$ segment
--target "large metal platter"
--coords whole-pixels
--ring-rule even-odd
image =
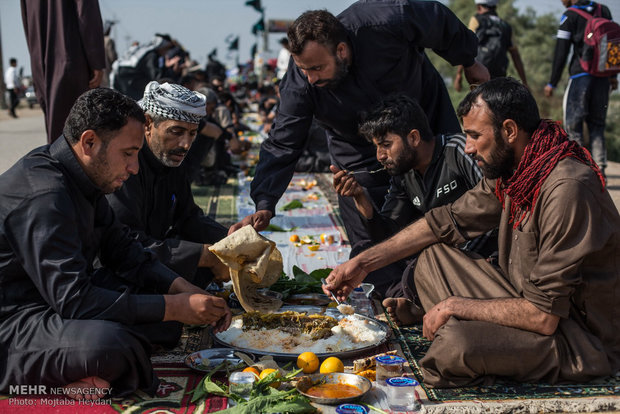
[[[356,314],[356,316],[366,320],[375,326],[384,333],[383,339],[374,344],[364,346],[346,351],[333,352],[315,353],[320,359],[330,356],[336,356],[339,358],[350,358],[367,353],[371,350],[384,343],[388,340],[391,332],[387,324],[372,318],[362,315]],[[219,344],[233,348],[243,352],[248,352],[257,355],[269,355],[281,359],[296,359],[299,353],[270,352],[254,348],[245,348],[237,347],[221,339],[215,333],[214,340]],[[243,316],[241,315],[237,315],[233,317],[233,320]],[[295,310],[295,307],[287,307],[287,310]],[[330,314],[330,316],[335,316],[334,314]],[[302,312],[304,310],[297,310]]]

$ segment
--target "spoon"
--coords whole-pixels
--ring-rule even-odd
[[[332,291],[330,291],[330,294],[332,298],[337,304],[336,308],[341,314],[346,315],[351,315],[355,313],[355,309],[353,306],[341,302],[337,299]],[[321,278],[321,281],[323,285],[327,284],[325,280],[325,278]]]
[[[383,171],[387,168],[383,167],[381,168],[376,170],[366,171],[368,170],[351,171],[347,171],[346,175],[352,175],[364,173],[373,174]]]

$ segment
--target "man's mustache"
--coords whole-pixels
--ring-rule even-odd
[[[174,149],[176,150],[172,150],[168,153],[171,155],[182,155],[184,156],[189,151],[182,149]]]

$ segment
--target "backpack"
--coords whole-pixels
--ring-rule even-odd
[[[597,7],[593,15],[573,7],[569,9],[579,14],[587,20],[583,40],[584,44],[579,61],[584,71],[594,76],[603,77],[608,77],[620,72],[620,25],[612,21],[601,16],[601,5],[597,3]]]
[[[478,46],[478,53],[476,60],[486,66],[489,71],[491,78],[502,77],[506,75],[508,64],[507,51],[510,40],[510,28],[507,23],[495,15],[478,14],[476,18],[480,24],[476,32],[479,41]]]

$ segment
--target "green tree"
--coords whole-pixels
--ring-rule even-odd
[[[552,98],[544,97],[543,90],[549,79],[556,40],[556,35],[560,16],[551,13],[539,15],[530,7],[520,11],[514,5],[514,0],[502,0],[497,9],[498,15],[511,25],[515,41],[523,61],[529,87],[537,101],[542,117],[561,121],[563,117],[562,100],[568,78],[567,68]],[[620,95],[616,93],[611,96],[606,127],[606,137],[609,159],[620,161]],[[451,84],[457,69],[436,54],[429,51],[429,58],[443,77],[449,91],[453,105],[457,107],[459,102],[463,99],[468,90],[465,83],[462,93],[456,92]],[[447,5],[466,26],[476,11],[474,0],[448,0]],[[510,63],[507,75],[518,79],[518,76],[510,58]]]

